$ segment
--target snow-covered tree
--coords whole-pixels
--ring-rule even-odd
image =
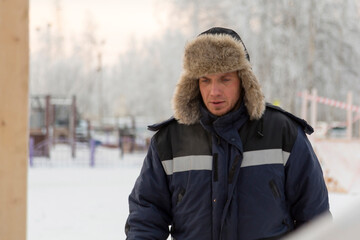
[[[98,36],[96,23],[91,15],[87,18],[83,34],[69,39],[65,37],[60,27],[61,13],[59,6],[55,7],[58,19],[37,27],[36,34],[41,47],[31,55],[31,94],[54,94],[77,95],[79,107],[85,116],[89,117],[133,115],[139,115],[152,117],[161,120],[171,115],[171,98],[176,84],[181,74],[183,52],[186,41],[195,37],[201,32],[213,26],[219,26],[231,28],[238,32],[249,51],[254,71],[263,87],[268,102],[280,101],[281,106],[299,115],[301,100],[296,96],[298,92],[306,89],[317,88],[319,95],[341,100],[345,100],[347,91],[352,90],[354,94],[353,102],[359,106],[360,70],[357,65],[360,61],[360,4],[359,0],[312,0],[308,1],[280,0],[269,1],[263,0],[246,1],[242,0],[173,0],[169,1],[157,0],[156,15],[164,30],[155,37],[146,39],[131,39],[127,45],[127,51],[119,55],[119,60],[112,66],[106,66],[102,63],[104,39]],[[335,114],[321,111],[321,118],[335,118]],[[63,46],[73,46],[69,48]]]

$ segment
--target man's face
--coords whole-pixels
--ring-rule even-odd
[[[207,108],[212,114],[216,116],[220,116],[224,115],[233,109],[237,103],[240,97],[240,80],[236,71],[235,72],[210,74],[199,78],[199,86],[202,98],[204,103]]]

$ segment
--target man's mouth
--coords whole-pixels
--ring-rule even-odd
[[[219,105],[225,102],[223,101],[212,101],[211,104],[215,105]]]

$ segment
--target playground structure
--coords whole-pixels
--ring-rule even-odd
[[[63,97],[55,97],[48,95],[44,96],[32,96],[30,99],[31,112],[30,110],[30,145],[33,145],[34,152],[32,152],[33,156],[41,156],[50,157],[50,146],[59,142],[68,143],[71,147],[71,153],[72,157],[76,157],[76,124],[77,120],[76,107],[76,97],[72,96],[71,98]]]
[[[109,148],[118,148],[120,153],[120,157],[122,158],[125,152],[126,153],[142,152],[146,150],[149,144],[149,139],[151,134],[147,130],[147,125],[150,123],[140,117],[135,118],[134,116],[123,116],[121,117],[109,117],[102,120],[102,125],[97,125],[95,124],[92,128],[92,138],[97,140],[101,142],[101,146]]]
[[[105,162],[109,163],[114,161],[105,161],[106,157],[101,154],[101,148],[118,149],[120,159],[124,157],[124,153],[132,153],[136,151],[143,151],[147,149],[147,142],[142,134],[145,128],[140,120],[140,128],[137,128],[135,117],[129,116],[114,118],[107,118],[91,124],[89,120],[83,120],[77,112],[76,97],[63,97],[47,95],[30,97],[30,114],[29,163],[30,167],[47,166],[53,167],[60,166],[88,166],[93,167]]]

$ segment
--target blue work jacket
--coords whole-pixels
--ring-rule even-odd
[[[126,225],[127,239],[167,239],[169,234],[176,240],[243,239],[277,239],[308,221],[323,213],[329,212],[328,194],[319,162],[305,133],[312,133],[312,129],[306,122],[276,107],[268,105],[262,119],[251,121],[243,104],[239,109],[222,117],[213,116],[203,107],[202,116],[199,123],[191,125],[179,124],[174,118],[149,128],[158,132],[153,137],[140,174],[129,197],[130,212]]]

